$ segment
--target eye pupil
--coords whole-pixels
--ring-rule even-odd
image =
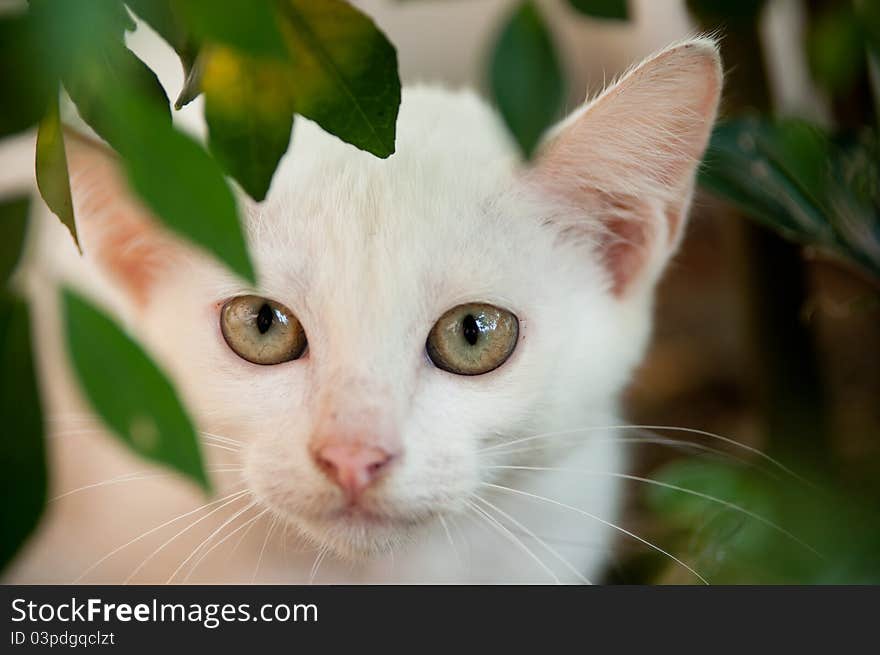
[[[476,344],[480,333],[479,326],[474,316],[469,314],[464,317],[462,324],[464,339],[472,346]]]
[[[273,323],[274,317],[274,312],[268,303],[264,303],[261,307],[257,315],[256,324],[260,334],[264,334],[269,330]]]

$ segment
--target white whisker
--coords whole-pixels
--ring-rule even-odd
[[[126,482],[153,479],[173,477],[179,476],[179,473],[150,473],[147,469],[133,473],[125,474],[100,482],[85,485],[63,493],[52,498],[47,502],[54,502],[74,494],[87,490]],[[205,472],[214,473],[221,473],[240,472],[244,470],[242,467],[222,467],[218,468],[208,468]]]
[[[549,432],[516,439],[484,447],[478,452],[483,453],[505,448],[516,444],[563,435],[569,435],[584,432],[619,430],[662,430],[683,432],[716,439],[751,453],[765,460],[791,476],[808,485],[813,486],[813,484],[776,459],[761,450],[715,433],[697,429],[674,426],[652,425],[610,425],[608,426],[589,426],[581,428]]]
[[[239,448],[231,447],[224,444],[220,444],[209,441],[201,441],[205,446],[212,447],[221,450],[237,453],[242,450]]]
[[[320,547],[311,569],[308,581],[308,585],[314,585],[317,577],[318,571],[328,551],[327,545]]]
[[[275,515],[267,531],[266,536],[259,554],[254,572],[252,577],[251,584],[255,584],[264,554],[271,536],[278,522],[278,516]]]
[[[235,512],[232,516],[227,519],[206,538],[199,543],[193,550],[178,566],[167,579],[165,584],[170,584],[177,575],[194,556],[229,524],[256,505],[255,501],[251,501],[247,506]]]
[[[591,439],[590,444],[608,443],[623,444],[642,444],[663,445],[681,450],[692,450],[715,455],[723,458],[732,460],[742,465],[757,469],[768,476],[778,479],[777,475],[767,469],[747,460],[720,449],[691,441],[672,439],[658,435],[642,437],[626,437]],[[570,447],[581,443],[582,439],[572,439],[570,435],[561,435],[569,440],[562,440],[517,448],[499,450],[498,454],[506,456],[514,454]]]
[[[183,580],[184,584],[188,581],[196,569],[207,556],[227,540],[245,528],[245,535],[260,518],[270,511],[268,508],[261,511],[250,519],[248,519],[206,550],[194,563]],[[255,504],[246,509],[257,505]]]
[[[466,501],[467,505],[479,515],[483,516],[492,525],[516,545],[520,548],[534,561],[538,564],[540,568],[548,574],[553,580],[555,584],[561,584],[561,582],[552,570],[518,537],[506,527],[480,507],[470,501]]]
[[[734,503],[695,490],[664,482],[634,475],[612,472],[593,471],[581,469],[558,467],[524,466],[499,466],[488,466],[483,468],[496,469],[533,471],[566,472],[611,477],[644,483],[683,493],[715,503],[742,514],[759,522],[777,531],[811,552],[821,558],[825,559],[819,552],[792,533],[766,518]]]
[[[123,584],[128,584],[146,564],[150,561],[160,552],[165,549],[168,545],[200,523],[232,503],[236,502],[246,495],[251,493],[247,490],[240,492],[234,497],[193,522],[164,542],[156,549],[135,568],[123,582]]]
[[[105,555],[80,574],[71,584],[77,584],[92,571],[105,561],[125,548],[161,529],[181,519],[212,506],[230,499],[235,499],[240,496],[250,492],[245,489],[231,494],[196,508],[173,518],[143,533],[137,537],[116,548]]]
[[[205,437],[213,439],[219,442],[227,443],[232,446],[236,446],[240,447],[244,445],[242,442],[228,437],[200,430],[199,434]]]
[[[515,526],[524,532],[539,544],[559,561],[575,575],[584,584],[590,585],[593,583],[588,579],[557,551],[540,538],[531,530],[509,514],[484,498],[476,494],[472,494],[473,497],[486,505],[505,518]]]
[[[437,517],[440,523],[455,557],[460,567],[462,566],[462,560],[459,552],[455,544],[448,525],[442,514],[439,513]]]
[[[545,502],[570,510],[597,521],[608,527],[618,531],[644,544],[676,562],[695,576],[703,583],[709,585],[708,581],[683,561],[659,547],[643,538],[627,530],[608,521],[574,506],[563,503],[559,501],[538,495],[504,486],[486,482],[482,482],[483,485],[506,492],[524,496],[540,501]]]
[[[249,526],[236,541],[232,548],[228,557],[227,562],[229,561],[256,523],[254,522],[249,524]],[[257,518],[264,516],[268,511],[268,510],[260,513]]]

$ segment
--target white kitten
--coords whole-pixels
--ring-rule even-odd
[[[209,258],[162,230],[128,194],[109,152],[78,139],[67,139],[77,219],[85,256],[80,259],[63,227],[44,215],[29,280],[51,429],[52,496],[148,467],[90,421],[63,359],[55,288],[61,280],[84,289],[120,317],[172,376],[202,431],[206,459],[213,472],[218,499],[241,489],[246,492],[192,513],[207,500],[175,476],[149,477],[83,490],[51,503],[47,518],[11,574],[17,582],[86,582],[168,581],[247,582],[516,582],[600,580],[614,539],[625,456],[616,432],[618,396],[641,357],[650,331],[653,286],[681,237],[695,174],[715,117],[722,80],[714,42],[700,38],[671,47],[643,63],[552,131],[532,168],[521,165],[495,114],[473,94],[414,87],[403,92],[396,154],[384,162],[344,144],[301,118],[265,203],[241,202],[260,286],[250,289]],[[265,312],[262,299],[244,308],[245,322],[220,321],[226,301],[248,295],[269,299],[280,313]],[[448,309],[475,303],[450,318],[426,351],[431,330]],[[500,310],[501,327],[472,323],[494,307]],[[273,365],[255,365],[234,352],[230,344],[251,358],[294,359]],[[449,372],[457,366],[497,367],[478,376]],[[570,469],[566,471],[516,470],[504,466]],[[208,549],[238,530],[203,559]]]

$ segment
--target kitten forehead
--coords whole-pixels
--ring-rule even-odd
[[[285,223],[295,230],[308,214],[323,213],[322,225],[327,229],[345,232],[350,239],[353,231],[368,239],[382,233],[390,237],[424,229],[426,222],[454,220],[437,201],[459,201],[462,206],[470,206],[508,174],[517,161],[493,112],[474,94],[466,91],[452,92],[434,88],[417,87],[404,89],[398,124],[397,151],[385,161],[346,144],[304,119],[297,118],[290,150],[280,166],[267,201],[261,207],[264,219]],[[348,221],[348,207],[360,214],[359,221]],[[421,216],[406,215],[407,210],[419,209]]]
[[[398,125],[397,152],[387,160],[380,160],[321,131],[316,125],[298,118],[290,151],[278,170],[266,202],[247,206],[249,236],[264,291],[280,294],[280,301],[300,296],[323,299],[322,318],[328,325],[345,317],[328,317],[326,303],[362,316],[366,308],[379,314],[400,305],[404,298],[420,302],[425,296],[445,303],[476,299],[501,300],[504,295],[499,281],[510,276],[510,255],[533,239],[539,225],[530,221],[517,221],[497,200],[510,185],[518,160],[494,113],[475,94],[424,88],[405,89]]]

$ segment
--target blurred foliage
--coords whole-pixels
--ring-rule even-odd
[[[46,114],[39,124],[36,144],[35,167],[36,181],[41,195],[50,209],[69,230],[78,248],[80,247],[75,224],[67,163],[57,97],[53,97],[48,104]]]
[[[776,120],[744,117],[726,122],[715,129],[700,176],[700,183],[706,188],[728,199],[753,218],[776,230],[785,237],[813,247],[824,249],[880,278],[880,144],[875,130],[867,129],[856,139],[842,137],[835,139],[819,128],[798,120]]]
[[[809,26],[807,45],[808,59],[814,79],[824,88],[832,93],[846,93],[854,86],[866,70],[867,62],[866,51],[872,51],[880,57],[880,4],[875,1],[858,2],[836,2],[826,7]]]
[[[26,235],[29,204],[28,198],[5,199],[0,200],[0,293],[5,293],[10,280],[19,262]]]
[[[836,468],[830,451],[808,464],[787,451],[786,463],[808,471],[816,486],[808,485],[784,473],[770,478],[756,470],[694,460],[674,463],[659,470],[657,480],[740,506],[777,527],[696,495],[654,486],[646,497],[680,554],[713,583],[787,583],[812,584],[880,582],[880,488],[855,488],[849,477]],[[733,117],[715,128],[699,178],[702,186],[735,206],[746,215],[792,241],[833,255],[837,260],[860,271],[863,277],[880,281],[880,142],[876,125],[844,123],[822,127],[794,118],[751,115]],[[871,94],[852,95],[856,86],[868,84],[867,61],[876,52],[880,3],[842,1],[821,3],[809,16],[804,55],[816,84],[851,111],[854,102],[869,103],[849,115],[876,116],[876,107],[869,106]],[[724,39],[756,31],[765,2],[706,2],[689,0],[688,7],[707,24],[744,26]],[[775,427],[799,435],[795,416],[790,416],[789,424]],[[876,476],[877,462],[864,462],[868,479]],[[739,84],[756,84],[754,80],[738,77]],[[782,435],[771,435],[770,447]]]
[[[193,241],[202,244],[241,277],[251,283],[256,283],[255,272],[248,253],[243,231],[238,219],[236,202],[219,165],[194,139],[173,128],[149,104],[133,102],[133,95],[108,97],[107,105],[119,121],[119,151],[124,154],[123,162],[132,189],[137,192],[162,222]],[[198,190],[198,193],[184,193],[183,190]]]
[[[121,328],[90,303],[71,290],[64,290],[63,297],[66,336],[73,365],[81,381],[82,390],[96,412],[115,435],[139,454],[184,473],[209,490],[210,484],[203,467],[193,423],[179,400],[171,383],[136,342],[129,337]]]
[[[494,47],[490,64],[490,78],[492,91],[500,112],[525,157],[531,157],[545,130],[556,120],[560,118],[565,98],[565,84],[555,47],[546,25],[535,4],[529,0],[520,4],[506,22]]]
[[[8,287],[10,276],[16,267],[26,231],[29,203],[27,197],[0,202],[0,363],[0,414],[3,418],[4,427],[0,442],[0,459],[4,467],[0,483],[4,500],[0,514],[3,529],[0,533],[0,570],[13,557],[19,545],[37,525],[46,501],[46,456],[44,451],[42,414],[31,351],[30,322],[27,304],[14,296]]]
[[[201,87],[205,96],[205,117],[208,128],[210,150],[224,168],[252,198],[259,201],[265,198],[276,167],[287,149],[293,123],[293,94],[288,72],[282,64],[254,59],[223,46],[215,46],[202,53]]]
[[[287,54],[279,28],[273,0],[224,0],[222,11],[218,11],[216,2],[212,0],[166,0],[170,12],[163,12],[162,32],[169,33],[173,24],[168,18],[167,13],[177,20],[182,19],[196,41],[223,44],[254,56],[264,56],[285,59]],[[175,42],[180,44],[180,38],[175,34]],[[144,15],[144,19],[150,20],[150,16]]]
[[[0,137],[19,132],[38,122],[44,114],[53,90],[53,83],[49,76],[34,74],[32,62],[40,61],[41,56],[40,47],[36,33],[36,27],[32,13],[21,15],[7,16],[0,18],[0,108]]]
[[[680,487],[747,509],[754,517],[709,499],[653,485],[647,495],[650,506],[663,517],[668,539],[676,545],[676,552],[713,584],[880,584],[880,506],[865,501],[865,494],[845,491],[836,480],[813,474],[818,486],[784,474],[770,476],[758,469],[696,460],[668,464],[657,479],[663,483]]]
[[[677,548],[676,552],[714,583],[880,583],[880,515],[880,490],[850,489],[827,461],[814,463],[828,468],[814,475],[821,488],[806,485],[785,474],[771,478],[748,469],[694,459],[661,468],[646,497],[663,533]],[[756,114],[734,116],[715,128],[698,181],[703,187],[733,204],[747,216],[792,241],[830,254],[873,280],[880,280],[880,137],[874,124],[821,127],[798,119]],[[560,116],[564,86],[553,37],[535,4],[523,1],[503,25],[490,60],[491,89],[509,130],[527,158],[533,155],[543,134]],[[835,98],[847,95],[867,78],[869,56],[880,57],[880,2],[840,0],[819,3],[808,25],[804,54],[816,84]],[[687,0],[687,7],[700,24],[719,31],[719,38],[743,40],[729,45],[732,51],[757,58],[748,63],[762,67],[761,54],[754,49],[767,0]],[[632,556],[614,579],[630,582],[666,580],[665,562],[655,554]],[[745,106],[769,97],[761,81],[746,75],[730,75],[728,80],[751,88],[728,88],[727,94],[739,98]],[[626,2],[568,1],[571,6],[592,17],[626,18]],[[773,426],[800,434],[793,415],[787,424]],[[877,115],[876,106],[855,115]],[[814,465],[796,461],[792,465],[812,469]],[[880,103],[880,88],[874,88],[874,98]]]
[[[814,78],[826,88],[834,92],[844,91],[854,84],[865,67],[864,34],[861,24],[853,7],[844,5],[827,12],[811,25],[807,46],[809,61]]]
[[[0,533],[0,567],[5,566],[17,551],[19,545],[37,525],[46,502],[47,477],[42,412],[32,356],[28,307],[26,302],[5,295],[0,295],[0,403],[0,414],[3,418],[4,428],[0,443],[0,459],[4,467],[0,485],[4,500],[0,514],[3,529]],[[5,206],[0,209],[0,220],[7,219]]]
[[[702,23],[719,23],[728,26],[738,24],[753,24],[758,18],[761,12],[767,4],[767,0],[686,0],[686,4],[690,13]]]
[[[578,11],[587,16],[595,18],[619,20],[627,20],[629,16],[628,0],[568,0],[570,5]]]

